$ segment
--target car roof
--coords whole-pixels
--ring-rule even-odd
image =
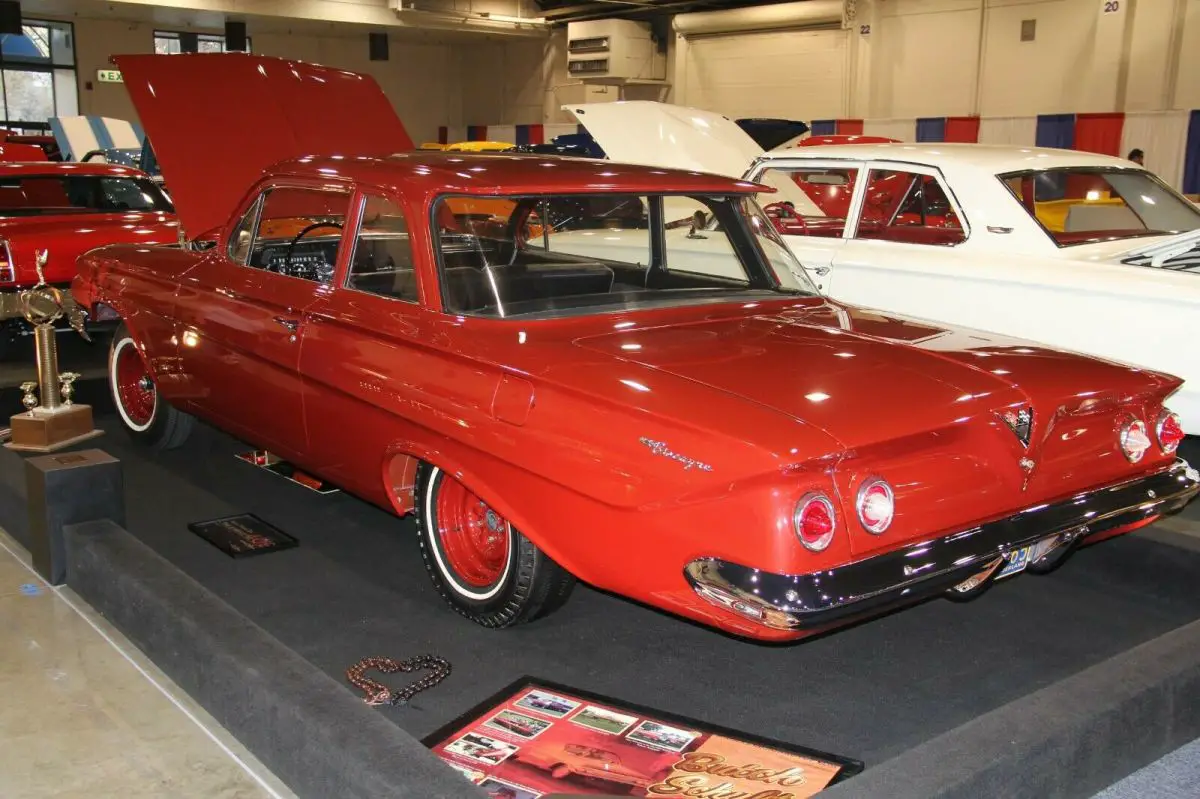
[[[113,164],[90,162],[65,162],[44,161],[40,162],[22,162],[0,163],[0,177],[12,175],[65,175],[76,174],[115,177],[146,178],[146,174],[135,168]]]
[[[280,162],[268,171],[273,174],[302,176],[323,179],[339,177],[392,189],[400,193],[498,195],[553,193],[648,193],[749,194],[772,189],[754,183],[706,173],[623,164],[600,160],[531,154],[481,154],[428,151],[417,151],[382,158],[369,156],[307,156]]]
[[[770,159],[795,157],[809,159],[816,158],[908,161],[937,166],[967,166],[994,174],[1023,171],[1073,167],[1094,168],[1098,167],[1140,169],[1137,164],[1117,157],[1064,149],[966,143],[870,143],[855,144],[818,145],[773,151],[764,155]]]

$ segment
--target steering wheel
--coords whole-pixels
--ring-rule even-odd
[[[292,261],[294,253],[294,249],[302,238],[312,231],[323,227],[334,228],[338,230],[343,230],[343,224],[332,222],[316,222],[308,225],[301,230],[292,240],[288,245],[283,263],[277,271],[281,273],[290,273],[290,265]]]
[[[802,230],[807,233],[808,227],[807,223],[803,217],[797,213],[793,206],[785,202],[774,202],[765,206],[763,210],[772,221],[780,234],[785,232],[781,223],[785,219],[793,220],[798,223]]]

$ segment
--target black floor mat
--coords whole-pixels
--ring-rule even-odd
[[[1200,616],[1200,554],[1126,536],[1082,551],[1051,577],[1026,576],[1001,584],[973,604],[936,601],[798,645],[766,646],[743,642],[591,589],[580,588],[562,611],[537,624],[501,632],[480,629],[448,610],[430,587],[415,546],[413,526],[345,494],[319,495],[233,458],[246,447],[204,427],[185,448],[155,457],[131,445],[109,418],[104,424],[111,432],[96,443],[125,462],[128,526],[132,533],[307,659],[341,681],[346,667],[368,654],[402,658],[429,651],[447,657],[456,669],[448,680],[407,707],[379,711],[416,736],[424,736],[521,675],[529,674],[697,718],[877,763],[941,732]],[[300,539],[300,548],[256,558],[233,560],[187,530],[187,524],[236,512],[253,512]],[[612,557],[638,558],[634,551]]]

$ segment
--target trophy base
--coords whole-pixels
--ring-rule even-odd
[[[12,450],[43,453],[53,452],[102,435],[103,431],[94,428],[92,410],[89,405],[74,404],[69,406],[63,406],[48,413],[38,413],[37,409],[31,412],[17,414],[10,418],[11,440],[3,446]]]

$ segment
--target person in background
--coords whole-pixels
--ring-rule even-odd
[[[1128,156],[1128,160],[1129,160],[1140,165],[1144,165],[1144,152],[1140,149],[1134,148],[1136,149],[1131,150]]]

